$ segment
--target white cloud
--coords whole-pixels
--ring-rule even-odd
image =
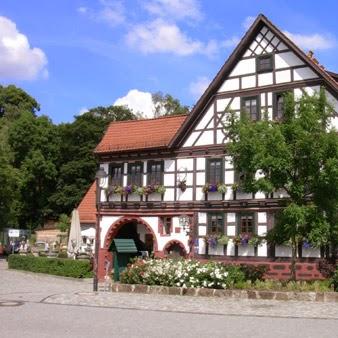
[[[329,35],[324,35],[317,33],[311,35],[299,34],[291,33],[287,31],[282,32],[287,36],[300,47],[304,49],[319,50],[332,48],[336,46],[336,42],[335,38]]]
[[[236,37],[238,36],[234,36],[232,37],[221,42],[220,41],[220,46],[224,48],[230,48],[236,46],[240,42],[240,38]]]
[[[248,30],[255,20],[257,18],[253,16],[247,16],[242,23],[242,27],[246,30]]]
[[[79,110],[78,115],[82,115],[89,111],[87,107],[83,107]]]
[[[44,52],[38,48],[32,48],[29,43],[28,38],[23,34],[19,32],[14,22],[4,16],[0,16],[0,78],[24,80],[31,80],[37,78],[40,74],[44,78],[48,77],[48,72],[46,68],[47,64],[47,58]]]
[[[132,89],[124,96],[117,99],[114,103],[115,106],[119,105],[126,106],[131,109],[137,114],[144,118],[150,118],[154,117],[155,108],[152,100],[152,96],[150,92],[146,92],[140,91],[136,89]]]
[[[190,82],[189,89],[190,92],[196,100],[198,98],[202,95],[209,85],[211,81],[210,80],[210,79],[204,76],[200,77],[198,77],[197,80],[191,83]]]
[[[122,3],[118,1],[100,0],[101,7],[98,11],[85,7],[79,7],[77,10],[80,14],[88,16],[91,19],[98,22],[103,22],[107,24],[112,27],[114,27],[124,23],[126,19],[125,14],[125,9]]]
[[[180,29],[176,24],[169,23],[161,19],[157,19],[149,23],[136,25],[129,32],[126,37],[126,40],[128,45],[137,49],[146,54],[155,53],[170,53],[182,56],[192,55],[197,53],[202,54],[211,55],[216,52],[217,43],[213,40],[207,43],[204,43],[198,40],[194,40],[190,38],[183,32]]]
[[[88,9],[88,8],[83,6],[78,8],[77,7],[77,11],[82,14],[83,14],[87,13]]]
[[[186,19],[201,20],[203,16],[201,11],[199,2],[195,0],[152,0],[144,3],[145,9],[151,14],[157,17],[161,17],[174,20],[182,20]]]

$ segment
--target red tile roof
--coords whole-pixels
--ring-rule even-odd
[[[187,115],[178,115],[176,116],[169,116],[153,119],[137,120],[113,122],[110,124],[101,141],[95,149],[95,153],[119,152],[123,151],[145,149],[154,148],[167,147],[179,128],[186,119]]]
[[[90,187],[81,201],[78,207],[78,210],[80,218],[80,223],[88,223],[92,224],[96,222],[96,182],[94,181],[92,185]]]

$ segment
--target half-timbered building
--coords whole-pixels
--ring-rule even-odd
[[[264,16],[260,14],[188,115],[164,117],[153,119],[111,123],[95,152],[99,159],[101,167],[109,174],[108,179],[103,183],[100,198],[100,221],[99,277],[104,275],[104,262],[113,258],[109,249],[114,238],[134,238],[139,251],[152,253],[156,256],[176,254],[203,259],[215,259],[228,261],[263,262],[271,265],[271,274],[288,275],[282,264],[275,272],[272,263],[287,261],[291,254],[289,246],[270,246],[263,240],[256,246],[245,240],[253,236],[262,237],[274,226],[274,214],[280,207],[280,201],[287,195],[281,190],[268,195],[262,192],[254,194],[235,189],[241,174],[235,172],[231,158],[227,154],[226,118],[229,111],[236,112],[247,111],[252,120],[260,120],[266,111],[270,119],[280,119],[283,114],[283,93],[290,90],[297,98],[305,92],[312,94],[324,85],[329,100],[338,112],[338,74],[327,71],[316,61],[311,53],[306,54]],[[313,266],[309,268],[313,260],[320,258],[321,250],[312,248],[301,248],[298,256],[304,263],[304,274],[315,278],[320,274]],[[229,238],[228,243],[210,242],[223,235]],[[337,127],[337,118],[331,121]]]

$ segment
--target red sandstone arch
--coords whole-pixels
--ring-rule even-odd
[[[111,242],[117,234],[120,229],[121,228],[126,224],[131,222],[135,222],[139,224],[143,224],[146,228],[153,236],[153,248],[154,252],[157,252],[158,248],[158,246],[156,236],[153,230],[150,225],[141,218],[137,216],[126,216],[120,218],[111,225],[106,234],[103,247],[105,250],[109,250],[109,249]]]
[[[183,257],[187,257],[187,253],[186,249],[184,245],[181,241],[177,240],[169,240],[171,241],[167,242],[163,249],[164,254],[168,255],[168,249],[173,245],[177,245],[181,248],[183,253]]]

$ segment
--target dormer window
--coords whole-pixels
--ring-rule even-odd
[[[269,54],[267,55],[262,55],[257,57],[256,62],[257,71],[258,73],[269,72],[273,70],[273,55]]]

